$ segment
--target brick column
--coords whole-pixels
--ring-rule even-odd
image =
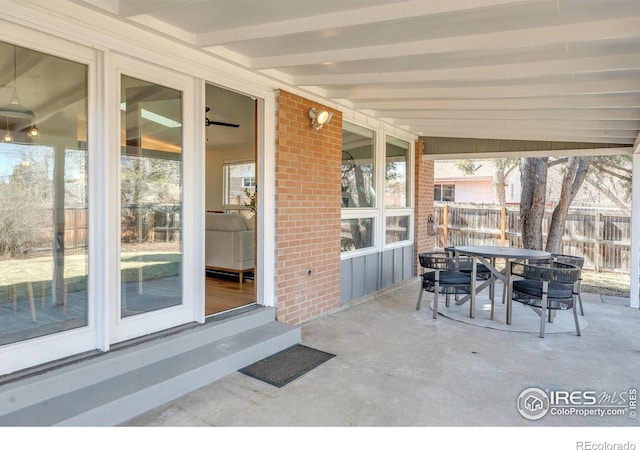
[[[435,238],[427,234],[427,223],[428,215],[434,213],[434,160],[423,160],[424,144],[423,140],[417,140],[415,147],[415,206],[414,215],[415,219],[414,228],[415,274],[420,274],[418,254],[422,252],[431,251],[435,244]]]
[[[277,321],[297,324],[338,308],[340,304],[340,245],[341,187],[342,113],[284,91],[279,91],[278,98],[276,155],[276,272]],[[312,129],[308,112],[311,107],[333,111],[333,118],[319,130]]]

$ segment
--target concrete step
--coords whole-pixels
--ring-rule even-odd
[[[300,328],[276,322],[273,308],[259,307],[226,319],[212,322],[147,342],[107,353],[103,355],[10,383],[0,387],[0,426],[111,426],[120,424],[154,408],[213,382],[241,368],[300,342]]]

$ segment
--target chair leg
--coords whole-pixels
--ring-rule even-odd
[[[540,338],[544,338],[545,330],[545,324],[547,312],[547,294],[543,293],[542,299],[541,310],[540,334]]]
[[[511,326],[512,320],[512,310],[513,306],[512,295],[513,297],[512,290],[512,281],[510,278],[508,282],[503,288],[503,299],[506,298],[506,324]]]
[[[580,328],[579,323],[576,305],[575,299],[575,295],[574,297],[573,310],[574,319],[576,328],[577,336],[581,336]]]
[[[422,283],[422,279],[420,285],[420,290],[416,307],[416,310],[420,310],[421,305],[422,297],[424,291]]]
[[[584,316],[584,312],[582,300],[580,292],[578,295],[578,301],[580,308],[580,315]]]
[[[436,280],[434,288],[433,312],[433,319],[437,319],[437,314],[438,306],[439,298],[438,300],[439,294],[439,282]]]
[[[583,317],[584,316],[584,312],[582,300],[581,295],[581,280],[578,280],[577,285],[578,289],[577,290],[578,294],[578,298],[580,309],[580,313]]]

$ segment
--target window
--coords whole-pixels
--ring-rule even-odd
[[[385,208],[402,208],[408,206],[407,164],[410,146],[409,142],[403,141],[394,137],[386,136],[386,147],[385,158],[386,162],[385,173]]]
[[[235,162],[225,164],[223,168],[224,174],[224,195],[223,202],[225,207],[233,205],[243,206],[248,205],[251,201],[250,197],[254,194],[256,189],[255,182],[255,162]]]
[[[434,201],[444,201],[455,202],[455,185],[451,184],[438,184],[434,186]]]
[[[355,252],[354,256],[383,249],[386,245],[403,246],[410,243],[411,237],[413,212],[411,207],[410,186],[412,155],[412,144],[408,141],[385,134],[379,135],[374,131],[355,124],[343,122],[342,173],[342,197],[341,250],[345,258],[352,257],[344,253]],[[376,151],[380,147],[384,151]]]
[[[33,114],[29,113],[0,116],[3,140],[0,144],[0,319],[0,345],[12,343],[86,326],[88,315],[88,195],[87,88],[87,66],[0,41],[0,66],[13,73],[15,63],[17,84],[5,82],[8,95],[14,88],[19,95],[22,106],[33,110]],[[54,90],[45,89],[45,79],[55,70],[57,84]],[[36,125],[40,127],[39,135],[29,133]]]
[[[366,128],[343,121],[342,176],[342,206],[341,237],[341,251],[346,252],[376,247],[376,239],[375,227],[377,223],[373,215],[377,215],[376,211],[366,211],[376,207],[376,184],[375,163],[376,133]]]
[[[409,230],[410,216],[391,216],[386,218],[386,227],[385,244],[390,244],[403,241],[409,240]]]
[[[341,251],[350,251],[374,246],[374,218],[363,218],[361,219],[343,219],[341,222]]]
[[[359,126],[345,122],[343,126],[342,171],[342,208],[363,208],[376,206],[375,185],[375,132]]]

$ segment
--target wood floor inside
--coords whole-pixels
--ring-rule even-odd
[[[245,277],[243,283],[239,283],[239,279],[237,275],[212,274],[207,274],[205,286],[205,315],[207,316],[256,302],[255,289],[255,280]]]

